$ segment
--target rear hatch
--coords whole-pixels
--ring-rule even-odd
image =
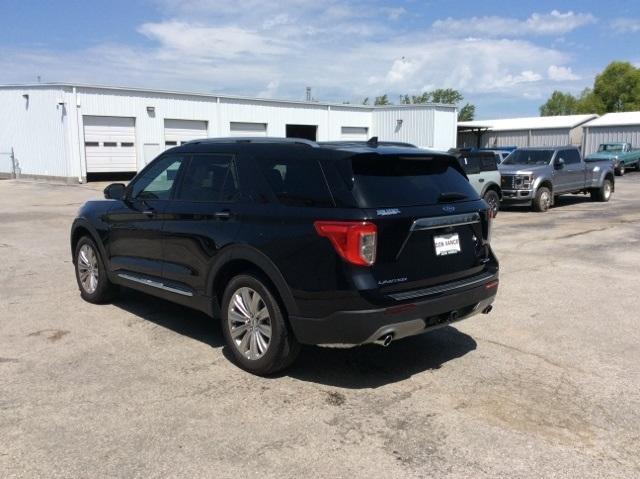
[[[490,252],[488,247],[489,221],[486,205],[469,183],[461,167],[452,156],[422,152],[418,153],[385,155],[375,154],[357,155],[335,163],[341,178],[340,184],[330,181],[337,203],[353,202],[354,206],[365,209],[367,220],[377,226],[377,254],[375,262],[369,269],[380,292],[386,293],[433,286],[455,281],[482,273],[490,260]]]

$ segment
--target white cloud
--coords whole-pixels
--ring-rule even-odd
[[[616,33],[635,33],[640,32],[640,18],[617,18],[610,22],[610,24],[615,34]]]
[[[138,31],[148,37],[159,42],[163,50],[170,56],[174,54],[178,57],[186,55],[190,57],[209,58],[232,58],[242,55],[270,55],[287,53],[288,49],[283,43],[266,36],[234,26],[224,26],[218,27],[174,21],[157,23],[146,23],[140,26]]]
[[[387,13],[389,19],[392,20],[399,20],[406,12],[405,8],[401,7],[396,7],[398,8],[387,8],[383,10]]]
[[[304,98],[305,86],[311,85],[317,99],[341,101],[387,93],[392,97],[404,93],[414,94],[439,87],[460,89],[465,96],[492,95],[503,97],[531,98],[546,94],[556,83],[578,79],[569,66],[570,56],[562,51],[562,47],[539,46],[532,32],[542,35],[561,28],[555,22],[559,17],[565,31],[594,20],[589,14],[553,12],[520,20],[487,16],[488,21],[447,19],[435,23],[432,29],[389,22],[409,14],[401,7],[372,9],[365,4],[333,0],[282,0],[278,3],[253,0],[156,0],[161,2],[165,20],[140,24],[137,31],[148,40],[137,46],[128,43],[100,44],[91,48],[65,52],[0,50],[0,68],[6,81],[29,81],[41,73],[46,81],[70,81],[287,98]],[[522,29],[528,29],[527,39],[520,38]],[[476,38],[460,38],[461,32]]]
[[[564,13],[554,10],[547,14],[534,13],[524,20],[509,17],[491,16],[464,18],[450,18],[435,21],[432,26],[434,30],[446,35],[459,36],[479,35],[485,37],[497,37],[506,36],[511,37],[533,35],[560,35],[568,33],[580,27],[594,23],[596,19],[591,13],[576,13],[572,11]]]
[[[579,76],[573,73],[571,67],[558,66],[554,65],[550,65],[547,71],[547,75],[550,80],[559,82],[564,81],[573,81],[581,79]]]

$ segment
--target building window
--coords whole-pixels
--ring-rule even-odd
[[[117,142],[103,142],[103,147],[117,147]]]
[[[133,147],[134,145],[134,143],[132,142],[121,142],[121,147]]]
[[[99,142],[90,141],[86,141],[85,143],[85,147],[97,147],[99,146]]]

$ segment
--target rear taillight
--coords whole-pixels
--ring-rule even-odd
[[[377,228],[375,224],[366,222],[328,221],[315,221],[314,226],[318,234],[329,239],[337,252],[343,259],[352,264],[364,266],[369,266],[373,264],[376,258]]]
[[[492,225],[495,215],[493,208],[489,208],[487,211],[487,231],[486,242],[490,242],[491,240],[491,235]]]

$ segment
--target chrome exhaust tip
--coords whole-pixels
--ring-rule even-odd
[[[384,347],[388,347],[391,343],[393,339],[393,334],[389,333],[387,334],[382,336],[373,342],[376,344]]]
[[[492,311],[493,307],[494,306],[490,305],[486,307],[482,312],[484,314],[488,314]]]

